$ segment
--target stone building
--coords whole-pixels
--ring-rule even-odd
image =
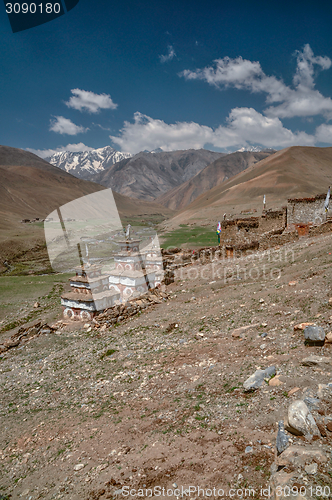
[[[120,251],[114,255],[115,268],[111,272],[109,279],[109,289],[120,294],[122,302],[128,300],[135,294],[141,294],[146,292],[151,288],[155,288],[155,273],[149,269],[146,269],[146,252],[140,251],[139,246],[140,240],[127,240],[116,242],[120,247]]]
[[[114,290],[109,290],[109,275],[101,275],[101,267],[93,265],[92,266],[80,267],[76,268],[76,275],[70,278],[71,291],[62,295],[61,302],[63,309],[63,317],[67,320],[90,321],[98,312],[107,308],[114,306],[115,302],[120,299],[120,293]]]
[[[332,225],[332,212],[325,212],[324,203],[327,194],[322,194],[314,197],[289,199],[287,205],[279,210],[268,210],[263,212],[261,217],[243,217],[230,220],[223,220],[221,224],[220,245],[223,256],[228,258],[238,256],[244,252],[256,250],[265,250],[271,247],[294,241],[299,237],[325,233],[331,231]]]
[[[299,236],[308,235],[310,226],[317,226],[327,221],[330,214],[326,214],[324,206],[324,202],[327,194],[321,194],[314,197],[288,199],[287,208],[287,231],[298,231]]]
[[[82,261],[82,265],[76,269],[76,276],[70,278],[71,291],[62,295],[61,300],[63,308],[63,315],[65,319],[86,321],[90,321],[97,313],[139,295],[143,294],[161,284],[164,275],[162,257],[159,249],[152,243],[146,246],[143,252],[139,249],[140,240],[126,240],[116,242],[120,248],[113,256],[114,260],[114,268],[110,270],[106,274],[102,274],[102,266],[91,265]]]
[[[273,235],[280,234],[285,230],[287,219],[287,209],[285,207],[280,210],[272,210],[264,211],[261,217],[257,217],[239,218],[231,220],[225,220],[221,222],[220,244],[224,251],[225,257],[232,257],[236,251],[253,250],[258,249],[260,241]]]

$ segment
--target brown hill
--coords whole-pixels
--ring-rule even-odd
[[[69,201],[104,188],[93,183],[82,181],[51,165],[33,154],[18,149],[0,146],[0,173],[1,177],[0,194],[0,230],[9,229],[18,225],[21,219],[44,218],[54,209]]]
[[[1,179],[0,190],[0,272],[2,261],[44,243],[44,231],[40,224],[21,224],[21,219],[27,219],[44,218],[57,208],[66,203],[91,193],[106,189],[104,187],[92,182],[81,180],[48,163],[31,153],[18,149],[0,145],[0,175]],[[164,217],[170,216],[173,212],[158,204],[141,200],[134,200],[117,193],[113,193],[121,217],[127,218],[132,216],[137,217],[144,214],[158,214]]]
[[[313,196],[319,193],[324,193],[332,183],[332,147],[324,148],[295,146],[279,151],[264,159],[220,185],[203,194],[167,223],[167,227],[175,227],[181,223],[190,221],[198,224],[203,220],[207,223],[214,223],[220,219],[224,212],[235,214],[239,214],[241,210],[256,208],[259,214],[263,207],[262,202],[265,193],[267,202],[267,208],[280,207],[286,204],[288,198]]]
[[[131,158],[125,159],[113,165],[104,171],[89,177],[93,181],[105,186],[110,187],[115,191],[127,196],[151,201],[170,190],[191,178],[215,160],[226,155],[223,153],[212,152],[204,149],[196,150],[191,149],[168,152],[158,152],[154,153],[140,152]]]
[[[0,194],[0,229],[9,229],[18,224],[21,219],[45,218],[51,212],[58,207],[72,200],[97,191],[105,189],[105,187],[92,182],[81,180],[52,165],[33,154],[19,149],[4,146],[0,146],[0,173],[1,177]],[[171,214],[171,211],[155,203],[132,199],[114,192],[115,199],[120,215],[126,216],[156,213]]]
[[[165,206],[174,210],[183,209],[203,193],[224,182],[245,169],[263,159],[271,155],[274,151],[272,149],[260,152],[235,152],[222,157],[210,164],[190,179],[159,197],[155,201]]]

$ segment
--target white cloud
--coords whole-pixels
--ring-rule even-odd
[[[280,103],[280,105],[267,107],[265,114],[272,117],[287,118],[298,116],[303,117],[318,115],[322,115],[329,119],[332,119],[332,101],[330,97],[324,97],[319,91],[315,90],[314,78],[315,66],[323,70],[330,69],[332,62],[328,57],[314,56],[312,49],[307,43],[302,50],[296,52],[297,64],[292,87],[285,85],[282,79],[278,79],[274,76],[267,76],[262,69],[258,61],[253,62],[239,57],[232,59],[227,57],[213,61],[215,65],[193,71],[185,70],[178,75],[188,80],[200,79],[220,89],[231,87],[256,93],[265,93],[267,104]]]
[[[229,115],[227,122],[227,127],[220,126],[215,132],[219,139],[220,143],[224,141],[225,134],[231,132],[236,143],[245,142],[246,144],[251,143],[257,143],[266,147],[286,147],[294,145],[313,145],[315,142],[315,137],[304,132],[293,132],[285,127],[279,118],[275,117],[268,117],[263,115],[252,108],[234,108]]]
[[[65,118],[62,116],[55,116],[54,119],[50,119],[50,125],[49,130],[52,131],[62,134],[75,135],[88,131],[89,129],[75,124],[69,119]]]
[[[323,124],[316,128],[316,137],[318,142],[326,143],[332,145],[332,125]]]
[[[259,144],[265,147],[286,147],[294,145],[314,145],[316,137],[302,132],[294,132],[284,127],[279,118],[273,117],[266,117],[252,108],[234,108],[228,116],[226,126],[220,126],[215,129],[192,122],[179,122],[172,124],[168,124],[161,120],[152,118],[138,112],[134,113],[134,124],[126,121],[118,136],[110,136],[113,142],[119,146],[122,151],[127,151],[133,154],[143,150],[152,150],[159,148],[167,151],[192,148],[196,149],[203,148],[205,144],[211,144],[217,148],[224,148],[246,146],[252,143]]]
[[[84,143],[80,142],[81,143],[73,144],[69,144],[66,146],[60,146],[54,149],[36,150],[31,148],[27,148],[27,151],[31,152],[42,158],[46,158],[51,156],[55,153],[63,152],[67,151],[72,152],[79,152],[92,151],[95,149],[85,145]]]
[[[161,63],[165,63],[172,60],[175,56],[176,58],[176,54],[174,50],[173,46],[169,45],[168,48],[168,53],[165,55],[160,55],[159,58]]]
[[[194,71],[186,70],[179,74],[189,80],[196,79],[204,80],[210,84],[219,87],[220,85],[229,86],[233,86],[237,88],[245,88],[245,86],[249,86],[254,79],[260,77],[264,74],[262,70],[259,62],[252,62],[239,57],[235,59],[231,59],[228,57],[215,60],[215,67],[207,67],[202,69],[198,69]]]
[[[113,142],[119,145],[123,151],[127,151],[131,153],[136,153],[145,149],[152,150],[159,147],[165,150],[171,150],[193,148],[200,148],[204,143],[209,142],[212,129],[206,126],[202,126],[192,122],[191,123],[183,122],[172,124],[167,124],[161,120],[151,118],[136,111],[134,115],[134,123],[125,121],[123,127],[120,131],[120,136],[110,136]]]
[[[289,99],[278,106],[271,106],[265,110],[265,114],[272,117],[275,116],[282,118],[302,117],[306,117],[318,115],[322,115],[327,119],[332,119],[332,102],[331,98],[322,96],[318,91],[314,90],[306,89],[303,91],[301,89],[292,92]]]
[[[325,70],[329,69],[331,66],[331,60],[326,56],[314,56],[313,52],[309,44],[306,44],[303,49],[303,51],[296,51],[297,59],[297,66],[296,73],[293,79],[295,86],[302,85],[309,88],[314,88],[314,64],[319,66]]]
[[[114,102],[109,94],[96,94],[90,91],[87,91],[76,88],[71,90],[72,95],[69,100],[69,101],[64,103],[69,107],[81,111],[87,111],[91,113],[98,113],[102,109],[116,109],[118,105]]]

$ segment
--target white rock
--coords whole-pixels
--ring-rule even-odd
[[[305,466],[305,470],[307,474],[309,474],[313,475],[317,473],[317,469],[318,469],[317,463],[315,463]]]
[[[74,470],[77,471],[78,471],[84,468],[85,465],[83,464],[77,464],[76,466],[75,464]]]
[[[313,436],[320,436],[320,432],[313,417],[304,401],[300,400],[296,400],[288,407],[288,420],[285,424],[285,429],[293,434],[298,435],[304,435],[309,438]]]
[[[311,325],[313,326],[307,326],[304,330],[304,336],[306,341],[311,344],[319,344],[324,343],[325,337],[325,333],[323,328],[315,325]]]

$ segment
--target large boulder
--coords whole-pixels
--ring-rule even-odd
[[[323,345],[325,340],[325,333],[323,328],[315,325],[311,325],[304,328],[304,335],[306,342],[307,343],[311,345]]]
[[[328,460],[328,458],[324,451],[318,447],[309,445],[305,446],[294,445],[289,447],[276,459],[276,463],[278,467],[303,467],[308,464],[314,463],[326,463]]]
[[[310,439],[314,436],[319,436],[321,435],[316,423],[309,409],[303,400],[296,400],[289,406],[288,411],[288,415],[286,420],[285,425],[286,430],[295,435],[303,435]]]
[[[310,357],[304,358],[300,363],[304,366],[316,366],[327,367],[332,365],[332,359],[331,357],[312,355],[308,356]]]

